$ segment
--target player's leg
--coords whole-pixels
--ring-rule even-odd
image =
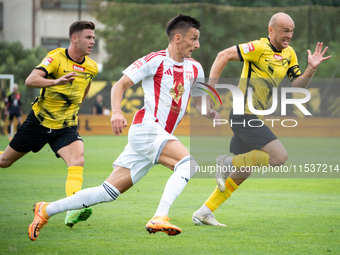
[[[89,188],[79,191],[73,195],[57,201],[49,203],[46,209],[46,212],[50,218],[56,214],[70,210],[74,210],[84,208],[100,203],[114,201],[118,196],[126,191],[133,186],[131,179],[130,170],[126,168],[119,166],[115,166],[113,171],[103,184],[97,187]]]
[[[231,196],[233,192],[237,189],[239,184],[243,182],[250,174],[249,172],[243,172],[236,176],[239,170],[237,172],[233,172],[235,178],[231,178],[229,171],[217,173],[216,176],[223,175],[221,177],[222,181],[220,181],[225,189],[223,193],[217,186],[209,197],[199,209],[193,214],[192,221],[197,225],[204,225],[223,226],[227,225],[218,222],[212,213]],[[234,135],[231,140],[230,146],[235,154],[242,153],[253,149],[236,136]],[[232,156],[222,155],[216,158],[216,164],[225,169],[231,170],[235,171],[235,168],[231,168],[232,166]]]
[[[174,172],[167,182],[160,204],[154,216],[162,216],[167,215],[171,205],[184,188],[191,177],[190,172],[190,155],[188,151],[184,145],[180,141],[176,140],[171,140],[166,143],[159,157],[158,162],[163,165],[173,170]]]
[[[267,126],[253,128],[249,127],[233,127],[234,135],[231,141],[230,149],[236,156],[232,156],[222,155],[217,158],[217,165],[231,167],[237,170],[231,173],[227,172],[218,173],[217,175],[216,182],[218,186],[200,209],[194,213],[193,218],[194,223],[221,226],[213,217],[212,212],[215,210],[228,199],[235,190],[250,176],[251,172],[240,171],[240,167],[251,166],[259,166],[257,167],[272,165],[274,166],[283,164],[287,159],[287,152],[281,143]],[[248,116],[250,118],[254,117]]]
[[[16,133],[11,141],[5,150],[0,156],[0,167],[7,167],[11,166],[14,162],[18,160],[30,151],[37,152],[41,150],[47,142],[48,137],[47,136],[46,128],[40,125],[40,123],[34,115],[33,111],[31,111],[22,125],[20,129]]]
[[[197,164],[184,145],[180,141],[176,140],[171,140],[166,143],[159,157],[158,162],[167,167],[173,169],[174,173],[169,178],[165,187],[161,200],[153,218],[147,223],[146,228],[150,233],[154,233],[159,231],[163,231],[169,235],[176,235],[181,233],[181,229],[178,227],[169,223],[167,215],[172,204],[185,187],[187,183],[194,174],[195,173],[194,169]]]
[[[10,141],[12,137],[11,136],[11,127],[13,123],[14,116],[13,112],[11,112],[9,113],[8,124],[7,128],[8,136],[8,137]]]
[[[83,177],[84,155],[84,145],[82,140],[77,140],[59,149],[57,153],[65,162],[68,167],[68,174],[65,187],[66,195],[70,196],[81,190],[82,185],[83,181]]]
[[[110,202],[116,200],[119,195],[129,189],[132,185],[130,170],[124,167],[116,166],[114,170],[104,183],[99,186],[82,190],[73,195],[60,200],[48,203],[44,202],[39,202],[34,205],[34,210],[35,212],[33,222],[29,225],[28,230],[29,238],[33,241],[37,239],[41,229],[45,226],[49,218],[55,215],[66,211],[84,209],[96,204],[106,202]],[[117,185],[120,189],[116,188]]]
[[[5,150],[1,153],[0,154],[0,168],[6,168],[12,165],[14,162],[18,160],[26,154],[28,153],[26,152],[22,153],[15,150],[8,145]]]
[[[68,197],[73,195],[82,189],[83,177],[84,155],[84,145],[75,127],[70,129],[68,128],[63,130],[55,131],[54,130],[51,132],[57,132],[55,135],[57,139],[50,143],[51,147],[56,153],[57,157],[60,156],[64,160],[68,167],[68,173],[65,188],[67,198]],[[91,216],[92,212],[92,208],[85,208],[80,210],[68,211],[65,220],[65,226],[73,227],[77,222],[85,221]],[[69,144],[64,143],[65,139]]]
[[[73,195],[51,203],[39,202],[35,204],[35,210],[39,211],[39,213],[35,213],[33,222],[29,227],[29,236],[32,241],[36,240],[42,227],[46,224],[49,218],[59,213],[70,210],[85,209],[89,206],[105,202],[115,201],[119,195],[127,190],[140,180],[143,176],[147,174],[153,165],[151,161],[139,153],[133,150],[129,144],[128,144],[114,163],[114,169],[113,171],[103,184],[97,187],[81,190]]]
[[[288,154],[279,139],[275,139],[270,142],[263,147],[259,150],[252,150],[248,152],[239,154],[229,157],[225,157],[221,158],[221,164],[226,165],[230,165],[236,167],[237,171],[230,173],[229,178],[231,178],[235,183],[238,186],[250,176],[251,172],[246,172],[240,171],[240,168],[246,166],[259,166],[257,167],[266,166],[279,166],[285,163],[288,158]],[[221,190],[222,192],[225,190]]]

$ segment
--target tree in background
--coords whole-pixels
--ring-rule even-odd
[[[21,94],[27,96],[22,96],[23,109],[27,114],[27,109],[29,109],[33,97],[34,89],[30,89],[25,87],[25,80],[35,66],[37,66],[45,56],[47,52],[44,48],[39,47],[32,49],[24,49],[24,48],[21,42],[8,42],[0,41],[0,74],[14,74],[15,83],[19,84],[19,90]]]
[[[134,61],[156,49],[161,50],[165,48],[167,39],[164,30],[167,20],[180,13],[192,16],[198,19],[202,22],[200,42],[201,48],[193,54],[193,58],[199,61],[203,66],[206,75],[208,75],[213,62],[218,52],[235,44],[247,42],[268,36],[268,21],[275,12],[285,12],[291,16],[295,22],[295,30],[291,44],[297,53],[301,69],[305,70],[307,63],[307,48],[313,51],[317,41],[322,41],[330,47],[327,53],[333,56],[322,68],[322,72],[318,71],[314,77],[331,77],[339,62],[339,54],[336,50],[340,37],[340,8],[334,7],[307,6],[259,8],[235,7],[204,3],[176,4],[142,4],[105,2],[105,4],[93,6],[94,16],[106,27],[96,33],[106,41],[106,47],[109,57],[104,66],[103,77],[109,81],[113,81],[120,77],[121,71]],[[242,65],[240,62],[232,62],[220,77],[231,78],[239,77]]]

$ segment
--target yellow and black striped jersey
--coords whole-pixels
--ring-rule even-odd
[[[49,52],[42,62],[35,68],[38,69],[44,70],[48,79],[57,79],[71,72],[76,72],[78,76],[75,76],[75,80],[65,85],[58,85],[40,89],[40,95],[33,104],[32,108],[37,118],[44,127],[55,129],[59,129],[71,126],[74,126],[78,124],[78,112],[86,89],[98,72],[98,68],[97,63],[85,55],[83,62],[79,63],[72,60],[68,54],[67,49],[63,48],[59,48],[50,52]]]
[[[268,38],[261,38],[260,40],[250,41],[252,42],[237,45],[237,48],[240,59],[244,62],[240,81],[238,86],[243,92],[245,96],[245,114],[252,114],[248,108],[247,97],[247,88],[252,87],[252,102],[255,109],[262,110],[266,110],[270,99],[272,95],[272,88],[278,86],[287,73],[288,78],[292,81],[301,75],[296,54],[292,47],[289,46],[281,51],[276,50],[270,42]]]

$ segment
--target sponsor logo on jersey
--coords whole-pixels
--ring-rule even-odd
[[[255,50],[253,43],[249,43],[247,44],[242,44],[242,46],[244,54],[248,53]]]
[[[274,54],[273,58],[278,60],[282,60],[283,58],[283,56],[276,54]]]
[[[73,65],[73,68],[74,70],[84,72],[85,70],[85,68],[81,66],[75,65]]]
[[[169,104],[171,103],[166,103],[166,106],[170,108],[170,111],[175,113],[178,114],[182,111],[181,107],[180,107],[173,105]]]
[[[136,60],[132,65],[132,66],[131,70],[138,69],[144,64],[139,60]]]
[[[43,64],[47,67],[53,60],[54,59],[50,57],[46,57],[44,61],[43,60]]]
[[[180,100],[185,90],[182,84],[183,83],[179,83],[177,86],[176,83],[174,83],[174,84],[170,91],[170,94],[174,101],[178,104],[178,103]]]
[[[179,68],[175,66],[173,67],[175,68],[173,68],[175,72],[184,72],[183,68]]]

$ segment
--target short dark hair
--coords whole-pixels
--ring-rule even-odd
[[[80,31],[85,30],[83,29],[88,29],[95,30],[95,26],[93,22],[89,21],[77,21],[73,23],[72,23],[69,29],[69,37],[71,38],[74,33]]]
[[[173,37],[178,30],[187,30],[192,27],[197,29],[199,30],[201,25],[199,21],[194,18],[185,15],[179,14],[179,15],[170,20],[167,24],[166,28],[166,32],[170,41],[172,37]]]

